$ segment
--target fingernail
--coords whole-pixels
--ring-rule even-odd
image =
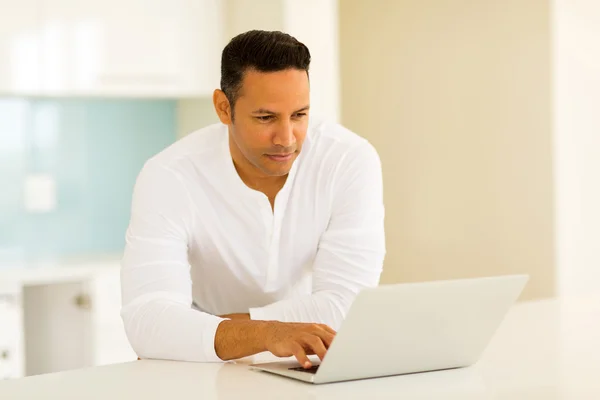
[[[310,363],[309,362],[305,362],[304,366],[305,368],[309,368],[310,367]]]

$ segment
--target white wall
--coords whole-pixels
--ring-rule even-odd
[[[318,118],[324,118],[334,121],[339,121],[340,115],[340,88],[338,26],[338,0],[286,0],[283,4],[283,14],[285,31],[295,37],[306,45],[311,53],[310,79],[311,89],[311,117]]]
[[[243,32],[255,29],[270,30],[284,30],[283,11],[283,0],[224,0],[225,32],[226,42],[236,35]]]
[[[219,121],[213,107],[212,98],[208,98],[190,99],[182,99],[177,102],[177,114],[176,118],[177,126],[177,137],[180,138],[194,131]]]
[[[575,294],[598,291],[600,287],[600,2],[596,0],[554,0],[553,7],[554,109],[554,153],[556,186],[555,190],[556,202],[558,289],[560,294]]]

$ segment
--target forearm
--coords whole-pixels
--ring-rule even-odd
[[[216,317],[163,300],[125,307],[122,312],[126,330],[131,344],[138,356],[145,358],[203,362],[225,361],[245,357],[265,351],[265,328],[272,322],[262,321],[250,321],[248,314],[234,314]],[[232,318],[229,320],[220,320],[220,318]]]
[[[283,300],[264,307],[250,309],[251,320],[275,320],[285,322],[318,323],[325,324],[337,330],[341,324],[354,298],[351,292],[345,291],[333,292],[335,291],[323,291],[309,295]]]
[[[268,325],[273,322],[261,321],[256,321],[236,319],[222,321],[216,330],[214,345],[217,356],[224,361],[242,358],[262,352],[266,351],[265,331]]]
[[[214,343],[215,333],[222,319],[190,308],[171,300],[165,298],[134,302],[125,305],[121,311],[125,329],[130,343],[135,352],[142,358],[200,362],[218,362],[223,361],[215,354]]]
[[[235,320],[250,320],[250,315],[247,313],[233,313],[235,314],[230,314],[222,315],[219,317],[223,318]]]

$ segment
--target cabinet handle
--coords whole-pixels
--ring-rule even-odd
[[[86,294],[80,294],[75,297],[74,302],[76,306],[82,309],[86,310],[90,310],[91,308],[91,297]]]
[[[17,304],[17,298],[15,295],[7,294],[0,294],[0,303],[4,303],[10,306],[13,306]]]

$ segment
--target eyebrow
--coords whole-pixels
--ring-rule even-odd
[[[276,115],[279,114],[275,112],[267,109],[261,108],[260,109],[253,111],[252,114],[261,114]],[[310,107],[311,106],[307,105],[298,110],[294,111],[293,114],[299,113],[300,112],[307,111]]]

